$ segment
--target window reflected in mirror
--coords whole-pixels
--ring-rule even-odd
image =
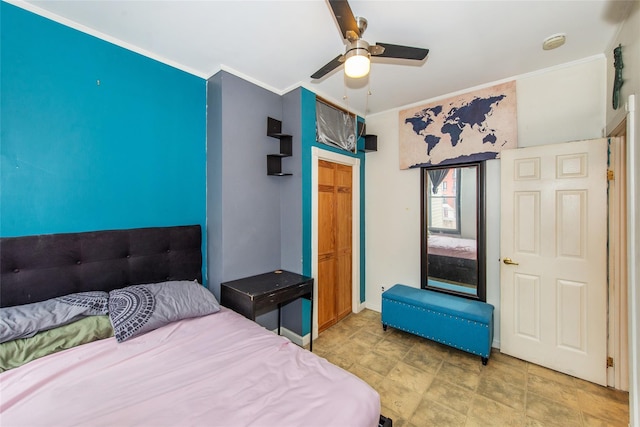
[[[483,163],[424,168],[422,169],[422,288],[451,293],[470,298],[485,300],[484,271],[484,241]]]

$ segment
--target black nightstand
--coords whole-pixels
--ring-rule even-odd
[[[278,311],[278,334],[280,334],[281,322],[281,306],[300,298],[306,298],[311,302],[310,319],[311,330],[313,329],[313,278],[282,270],[275,271],[227,282],[221,283],[221,304],[255,321],[256,316],[270,311],[277,307]],[[311,331],[309,348],[312,352],[312,339],[313,332]]]

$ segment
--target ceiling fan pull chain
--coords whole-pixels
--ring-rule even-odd
[[[365,101],[365,106],[363,116],[363,121],[366,126],[366,118],[369,108],[369,98],[371,95],[371,77],[370,75],[367,87],[367,91]],[[362,126],[361,131],[357,138],[359,138],[363,136],[365,131],[365,126]],[[357,128],[357,123],[356,124],[356,130]],[[356,121],[357,122],[357,118]]]

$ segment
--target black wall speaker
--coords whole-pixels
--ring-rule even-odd
[[[377,151],[377,135],[365,135],[365,138],[364,151],[367,152]]]

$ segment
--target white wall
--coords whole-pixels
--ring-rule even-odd
[[[476,189],[477,185],[476,174],[476,169],[462,168],[460,171],[460,182],[458,185],[458,190],[460,193],[460,237],[472,239],[476,239],[477,235],[476,196]]]
[[[367,117],[367,132],[378,135],[378,151],[367,154],[365,178],[366,292],[366,307],[380,312],[381,306],[381,286],[388,288],[394,284],[399,283],[420,288],[420,202],[421,174],[419,169],[399,170],[398,132],[398,110]]]
[[[606,90],[607,102],[606,100],[607,127],[608,131],[613,130],[622,120],[626,112],[624,106],[629,94],[634,94],[638,95],[640,92],[640,2],[635,1],[630,14],[617,37],[606,52],[607,62],[607,86]],[[611,97],[615,73],[614,66],[613,49],[620,44],[622,45],[623,69],[623,78],[624,82],[621,89],[620,106],[617,110],[613,110]]]
[[[366,217],[366,302],[369,309],[381,311],[381,285],[386,288],[398,283],[420,288],[420,169],[400,170],[398,150],[399,126],[399,111],[410,106],[402,107],[367,117],[367,131],[378,136],[378,152],[367,154],[365,207]],[[605,126],[606,59],[603,54],[559,67],[513,78],[516,82],[517,99],[518,145],[522,147],[602,137]],[[487,161],[486,175],[487,301],[495,306],[495,346],[499,347],[500,325],[499,241],[500,237],[500,160]],[[428,99],[418,104],[425,104],[438,99]],[[501,82],[491,82],[484,86],[491,86]],[[456,95],[448,94],[440,99]],[[463,91],[473,91],[480,87]]]

